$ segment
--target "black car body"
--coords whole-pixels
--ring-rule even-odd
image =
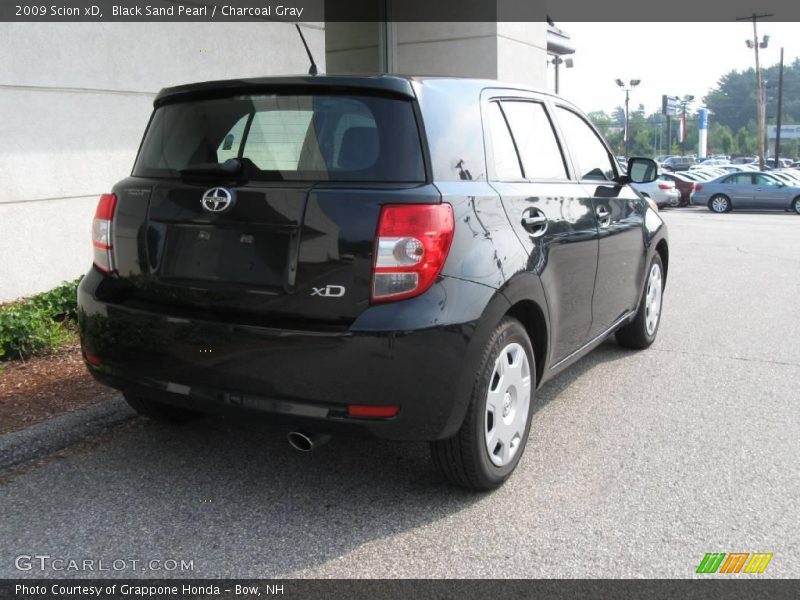
[[[491,81],[437,78],[315,76],[211,82],[160,91],[132,176],[117,183],[95,220],[95,265],[79,285],[80,329],[87,366],[96,378],[143,402],[206,412],[231,411],[268,415],[304,431],[359,434],[397,440],[452,440],[464,426],[476,377],[498,324],[511,318],[523,326],[533,353],[535,389],[622,327],[631,327],[646,291],[646,275],[654,259],[668,268],[667,227],[627,183],[605,144],[578,109],[556,96]],[[420,227],[422,243],[401,237],[408,226]],[[527,135],[533,125],[548,128],[548,137]],[[428,268],[404,265],[423,253]],[[481,484],[450,477],[472,487],[492,487]]]

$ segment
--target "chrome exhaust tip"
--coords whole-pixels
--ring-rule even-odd
[[[305,453],[310,452],[329,441],[332,437],[327,434],[315,434],[299,431],[293,431],[288,434],[287,438],[290,445],[297,450]]]

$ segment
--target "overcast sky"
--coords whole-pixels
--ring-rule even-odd
[[[694,108],[723,75],[733,69],[740,70],[754,67],[754,52],[746,47],[745,40],[752,37],[752,23],[557,23],[572,37],[576,50],[573,69],[560,69],[560,93],[585,111],[604,110],[608,112],[624,104],[624,92],[615,84],[614,79],[641,79],[641,83],[631,94],[631,108],[644,104],[648,113],[660,110],[662,94],[677,95],[692,94],[697,98]],[[758,36],[770,35],[768,47],[760,52],[762,67],[779,63],[780,46],[784,47],[786,65],[800,55],[800,23],[782,23],[763,21],[758,24]],[[553,69],[550,65],[549,76],[552,83]]]

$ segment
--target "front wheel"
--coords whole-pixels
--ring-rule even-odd
[[[634,319],[629,323],[617,330],[616,337],[619,344],[625,347],[635,349],[643,349],[648,347],[655,341],[659,327],[663,300],[663,284],[664,280],[663,265],[660,255],[656,252],[653,257],[648,271],[645,292],[641,300]]]
[[[531,424],[534,393],[536,380],[534,356],[530,340],[523,325],[514,318],[506,318],[498,326],[490,337],[474,382],[468,410],[461,428],[454,437],[430,443],[434,462],[441,473],[452,483],[471,490],[484,491],[499,487],[514,471],[524,452]]]
[[[718,194],[711,197],[709,201],[709,208],[712,212],[719,213],[725,213],[731,211],[731,203],[730,199],[726,196],[722,194]]]

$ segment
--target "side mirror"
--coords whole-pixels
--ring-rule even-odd
[[[633,157],[628,160],[628,178],[631,183],[648,183],[656,180],[658,176],[658,167],[656,162],[652,159],[640,157]]]

